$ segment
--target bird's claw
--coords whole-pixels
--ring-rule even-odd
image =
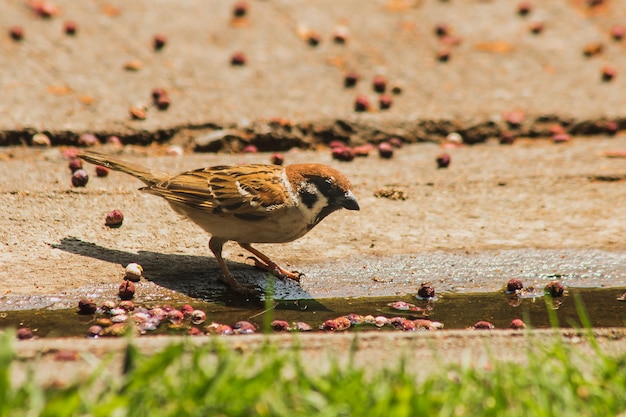
[[[249,256],[247,259],[252,259],[256,267],[270,273],[281,279],[289,279],[300,283],[300,279],[306,275],[297,271],[288,271],[276,264],[272,262],[268,265],[253,256]]]

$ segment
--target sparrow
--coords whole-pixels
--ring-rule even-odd
[[[284,243],[293,241],[305,235],[330,214],[340,209],[359,210],[359,205],[353,193],[350,181],[336,169],[325,165],[310,163],[284,166],[266,164],[226,165],[203,168],[172,175],[133,165],[111,156],[91,151],[85,151],[78,156],[89,163],[102,166],[134,176],[147,185],[138,190],[164,198],[176,213],[192,221],[210,234],[209,247],[222,271],[222,279],[232,290],[244,294],[257,294],[256,288],[238,282],[229,270],[222,256],[223,245],[228,241],[233,241],[252,254],[256,266],[281,278],[299,281],[302,274],[285,270],[260,251],[250,245],[257,243]]]

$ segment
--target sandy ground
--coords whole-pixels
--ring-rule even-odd
[[[166,4],[149,1],[54,1],[58,12],[49,20],[36,16],[23,0],[0,0],[0,92],[0,151],[0,310],[73,305],[80,296],[112,297],[128,262],[140,262],[147,275],[137,299],[172,295],[209,299],[224,292],[203,231],[177,217],[161,199],[136,192],[140,182],[115,172],[103,180],[92,174],[87,188],[73,188],[61,146],[76,145],[80,134],[93,132],[101,141],[114,133],[127,145],[121,153],[129,160],[173,173],[214,164],[269,161],[269,154],[228,154],[251,142],[263,150],[287,150],[287,163],[315,160],[336,166],[353,181],[362,211],[334,213],[307,236],[289,245],[264,245],[269,256],[307,274],[300,285],[279,283],[278,294],[282,298],[371,296],[414,292],[424,280],[433,281],[440,291],[480,291],[500,289],[514,275],[535,286],[558,277],[568,286],[626,286],[626,215],[624,158],[607,158],[602,151],[626,150],[626,137],[617,131],[626,129],[625,42],[613,40],[608,30],[626,19],[626,0],[612,0],[592,8],[582,0],[554,0],[538,3],[526,18],[516,14],[516,2],[407,0],[351,1],[251,1],[248,16],[232,19],[233,2],[193,0]],[[374,155],[345,164],[331,160],[329,151],[318,146],[338,138],[351,143],[378,142],[396,136],[409,143],[388,161]],[[264,276],[246,263],[246,256],[235,246],[225,248],[231,270],[245,282],[263,285]],[[444,150],[436,143],[455,130],[474,145],[445,150],[453,156],[450,169],[436,170],[435,157]],[[382,111],[371,85],[374,75],[384,75],[395,92],[391,109]],[[442,332],[435,343],[451,349],[450,357],[461,357],[473,335]],[[364,348],[363,364],[395,346],[389,338],[411,338],[376,334]],[[166,112],[157,110],[149,97],[154,87],[166,88],[173,103]],[[40,352],[69,342],[52,340],[19,344],[24,358],[33,350]],[[556,123],[575,136],[569,144],[557,145],[545,139]],[[120,229],[107,229],[103,217],[112,209],[121,209],[127,218]],[[501,333],[484,338],[505,351],[518,341]],[[337,342],[337,335],[318,335],[309,355]],[[53,148],[28,148],[35,132],[47,133]],[[507,130],[522,138],[512,146],[499,146],[494,139]],[[373,103],[369,112],[354,113],[356,95],[363,94]],[[355,88],[343,88],[344,74],[352,69],[362,76]],[[346,44],[333,43],[332,35],[338,26],[349,28]],[[246,66],[232,67],[228,61],[235,50],[246,54]],[[146,105],[146,120],[131,120],[129,107]],[[375,197],[379,191],[403,191],[405,201]],[[155,52],[151,41],[157,32],[167,36],[167,46]],[[23,41],[12,41],[6,31],[17,24],[24,29]],[[68,18],[79,24],[76,36],[65,35],[61,29]],[[164,156],[168,143],[183,146],[183,157]],[[321,44],[312,48],[305,37],[312,31],[319,33]],[[139,342],[149,351],[164,339],[144,338]],[[447,25],[450,36],[439,38],[434,33],[437,24]],[[617,72],[612,81],[602,80],[601,71],[608,66]],[[47,361],[41,375],[65,365]],[[505,115],[518,110],[523,117],[514,123]],[[445,49],[451,54],[448,63],[435,58]],[[614,352],[626,350],[622,338],[616,338]],[[530,26],[543,23],[542,33],[532,34]],[[123,69],[134,61],[136,72]],[[223,149],[219,154],[194,152]],[[105,145],[100,151],[121,152]]]

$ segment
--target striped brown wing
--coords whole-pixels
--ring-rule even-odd
[[[284,183],[283,168],[271,165],[243,165],[241,166],[218,166],[186,172],[175,176],[168,180],[143,189],[144,191],[162,196],[169,201],[221,215],[234,215],[244,218],[248,216],[263,216],[276,209],[289,205],[293,205],[292,199]]]

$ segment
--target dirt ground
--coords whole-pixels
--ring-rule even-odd
[[[608,158],[606,152],[626,150],[625,42],[611,39],[610,28],[626,20],[626,0],[605,1],[593,7],[580,0],[538,2],[528,16],[518,15],[515,2],[481,0],[469,1],[402,0],[360,1],[250,1],[246,18],[232,18],[233,2],[89,2],[54,1],[58,8],[52,18],[37,17],[30,1],[0,0],[0,92],[0,218],[0,310],[73,306],[80,297],[111,298],[121,280],[125,263],[138,262],[146,269],[137,300],[181,294],[185,297],[209,299],[225,291],[217,279],[218,268],[207,247],[208,235],[176,216],[163,200],[137,192],[140,182],[117,172],[98,179],[89,165],[90,181],[85,188],[73,188],[63,151],[78,144],[79,135],[93,132],[102,143],[110,135],[120,136],[125,148],[96,144],[99,151],[119,154],[130,161],[173,173],[210,165],[269,161],[269,153],[243,154],[233,152],[251,143],[263,150],[286,150],[286,163],[314,161],[336,166],[352,180],[362,211],[334,213],[301,240],[285,245],[262,245],[267,254],[307,275],[300,285],[279,282],[276,295],[284,299],[371,296],[414,293],[423,281],[433,281],[439,291],[488,291],[501,289],[512,276],[538,286],[557,277],[567,286],[626,286],[626,167],[624,158]],[[348,162],[334,161],[324,142],[375,143],[397,136],[407,144],[386,161],[374,154]],[[245,282],[263,285],[264,275],[251,267],[242,251],[230,244],[225,253],[233,273]],[[375,74],[386,76],[393,106],[381,111],[371,84]],[[166,111],[158,111],[149,98],[155,87],[166,88],[172,102]],[[104,227],[105,214],[119,208],[126,217],[121,229]],[[459,132],[468,146],[442,149],[441,143],[450,132]],[[554,144],[549,138],[556,125],[574,137],[566,144]],[[368,112],[354,112],[354,100],[363,93],[373,104]],[[445,151],[453,158],[449,169],[436,169],[435,156]],[[48,134],[53,147],[30,147],[37,132]],[[358,71],[361,80],[351,89],[343,86],[346,71]],[[131,120],[129,107],[146,105],[146,120]],[[338,45],[331,38],[340,25],[350,31],[346,42]],[[247,56],[246,65],[234,68],[228,61],[235,50]],[[157,32],[167,36],[165,48],[155,52],[151,41]],[[79,27],[74,37],[63,34],[63,22],[71,18]],[[497,138],[505,131],[519,138],[512,146],[499,145]],[[12,40],[6,32],[17,24],[25,30],[22,41]],[[380,341],[363,348],[375,356],[389,336],[379,335]],[[377,198],[381,191],[401,193],[406,199]],[[166,155],[170,144],[181,145],[183,156]],[[40,348],[37,341],[19,344],[23,353]],[[612,80],[601,78],[605,66],[617,71]],[[320,34],[319,46],[310,46],[307,35]],[[504,349],[515,340],[493,337]],[[451,55],[446,63],[436,57],[445,50]],[[64,340],[49,340],[47,346],[64,345]],[[144,348],[160,343],[145,337]],[[329,334],[320,345],[335,343]],[[436,36],[436,25],[449,36]],[[540,34],[529,30],[542,23]],[[620,337],[616,351],[626,348]]]
[[[300,286],[293,283],[277,283],[280,298],[368,296],[414,293],[423,281],[433,281],[441,291],[497,290],[514,276],[536,286],[559,275],[567,286],[626,286],[626,207],[622,202],[626,173],[623,159],[603,157],[602,152],[626,149],[626,136],[607,138],[577,138],[565,146],[543,141],[521,141],[512,146],[486,144],[450,149],[452,163],[448,169],[436,169],[435,158],[442,150],[438,145],[418,144],[402,147],[390,161],[374,155],[345,163],[332,160],[329,151],[293,151],[286,154],[287,163],[315,160],[335,166],[352,179],[362,211],[335,213],[302,239],[287,245],[260,245],[272,257],[306,274]],[[4,247],[0,275],[6,303],[22,295],[53,295],[73,299],[107,289],[114,294],[127,262],[140,262],[151,285],[142,290],[145,294],[166,289],[201,298],[226,290],[217,278],[220,271],[207,246],[208,236],[193,224],[179,218],[162,199],[137,192],[140,182],[116,171],[105,178],[95,177],[93,167],[85,167],[93,175],[85,188],[72,187],[67,163],[59,149],[41,150],[10,148],[3,150],[6,160],[0,164],[2,178],[10,179],[0,185],[2,199],[0,237]],[[137,156],[134,148],[124,151],[129,160],[173,173],[208,165],[269,161],[268,153],[238,155],[210,154],[163,157]],[[246,262],[246,253],[233,244],[225,251],[233,272],[247,282],[263,284],[265,276]],[[122,228],[114,229],[104,226],[104,216],[115,208],[126,214]],[[405,200],[375,197],[380,189],[404,192]]]

